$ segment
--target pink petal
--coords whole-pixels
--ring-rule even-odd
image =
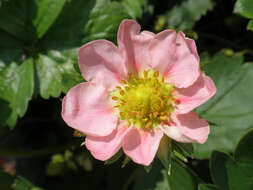
[[[123,149],[125,153],[126,154],[135,162],[139,164],[146,165],[150,165],[154,158],[158,149],[163,133],[161,130],[157,130],[153,132],[143,131],[142,131],[138,129],[134,128],[130,131],[129,131],[123,140]]]
[[[121,148],[122,144],[123,137],[125,136],[130,129],[130,128],[125,127],[121,127],[121,128],[114,129],[113,131],[110,135],[102,137],[99,137],[87,136],[85,140],[85,144],[87,148],[96,159],[104,161],[109,159],[111,157],[116,153],[117,153],[120,148]]]
[[[89,82],[85,83],[81,83],[71,89],[64,98],[62,104],[62,116],[65,122],[70,126],[88,135],[97,136],[105,136],[109,134],[116,128],[118,120],[115,115],[112,114],[113,110],[109,102],[109,97],[108,92],[103,85],[96,85]]]
[[[112,87],[116,85],[120,82],[120,79],[125,79],[127,76],[127,70],[119,51],[114,44],[106,40],[96,40],[86,44],[79,49],[79,66],[83,76],[88,81],[104,83],[107,87]]]
[[[163,131],[164,133],[165,134],[172,139],[179,142],[188,143],[192,142],[192,139],[188,138],[189,137],[184,136],[177,126],[164,125],[160,125],[162,126],[159,126],[159,129]]]
[[[149,49],[152,62],[152,66],[155,70],[159,70],[167,79],[171,83],[175,86],[179,88],[183,88],[187,87],[191,85],[196,81],[199,76],[200,71],[199,68],[199,59],[196,48],[195,43],[187,38],[185,38],[184,34],[180,31],[177,35],[174,31],[170,30],[166,30],[161,32],[155,36],[150,45]]]
[[[193,140],[191,141],[193,142],[197,142],[203,144],[207,139],[210,131],[209,126],[209,125],[204,119],[200,119],[196,113],[194,112],[189,112],[191,113],[183,114],[177,114],[179,115],[174,114],[173,119],[174,122],[181,133],[186,137]]]
[[[139,72],[143,70],[148,68],[148,64],[150,60],[149,55],[147,50],[149,44],[151,40],[155,36],[152,32],[144,31],[140,33],[141,28],[139,24],[136,21],[132,20],[127,20],[127,19],[121,22],[118,32],[118,45],[120,49],[122,52],[125,62],[126,66],[127,64],[130,71],[131,72]]]
[[[211,79],[203,73],[202,73],[196,82],[191,86],[187,88],[177,89],[176,95],[179,102],[177,106],[176,112],[179,113],[186,113],[191,111],[198,106],[204,103],[208,100],[216,93],[216,89],[215,85]]]
[[[160,73],[164,73],[168,67],[168,66],[172,64],[174,60],[176,45],[176,39],[177,35],[175,31],[171,30],[166,30],[157,34],[151,42],[149,48],[150,55],[151,59],[151,65],[153,69],[160,71]]]

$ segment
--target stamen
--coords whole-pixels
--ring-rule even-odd
[[[112,100],[116,101],[115,102],[114,108],[118,110],[119,115],[120,119],[125,121],[129,126],[134,126],[141,129],[146,130],[156,130],[156,127],[162,123],[168,122],[171,114],[173,112],[177,102],[172,95],[174,89],[172,85],[165,82],[165,77],[159,77],[159,71],[149,70],[147,71],[143,71],[143,75],[138,75],[130,74],[128,81],[122,80],[121,86],[117,86],[113,93]]]

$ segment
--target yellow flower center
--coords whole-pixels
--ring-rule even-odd
[[[145,130],[154,129],[160,124],[168,121],[168,118],[173,111],[173,108],[175,104],[175,100],[172,96],[174,89],[172,85],[164,81],[164,78],[159,76],[159,72],[154,72],[154,70],[148,70],[150,71],[145,71],[139,76],[135,76],[131,74],[128,81],[123,81],[123,84],[115,88],[117,89],[111,92],[112,98],[115,103],[115,108],[119,110],[119,118],[122,120],[127,121],[128,125],[133,125],[138,128],[141,128]]]

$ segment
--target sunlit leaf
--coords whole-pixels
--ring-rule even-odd
[[[195,156],[199,158],[208,158],[213,150],[228,151],[232,151],[240,137],[244,132],[244,131],[252,126],[253,119],[252,115],[253,111],[252,92],[253,68],[253,64],[242,64],[243,60],[241,56],[236,56],[228,57],[221,53],[219,53],[213,57],[210,63],[203,67],[206,72],[214,81],[217,88],[217,92],[215,96],[205,104],[198,109],[197,110],[200,116],[208,120],[211,125],[211,132],[206,143],[202,145],[194,144]]]

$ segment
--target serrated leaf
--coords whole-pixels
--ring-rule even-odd
[[[220,53],[215,55],[210,64],[207,64],[204,68],[207,74],[213,79],[217,89],[217,92],[214,97],[205,104],[197,109],[197,110],[201,117],[206,119],[212,124],[210,128],[211,132],[206,143],[202,145],[194,144],[195,156],[199,158],[208,158],[213,150],[228,151],[232,151],[240,137],[244,132],[244,131],[252,126],[253,119],[252,115],[253,111],[252,93],[253,68],[253,64],[242,64],[243,61],[241,56],[226,57],[224,54]]]
[[[36,15],[36,16],[33,20],[34,27],[36,28],[37,34],[38,39],[40,39],[47,31],[54,22],[57,17],[60,13],[66,1],[67,0],[35,0],[36,4],[38,8]]]
[[[39,92],[42,97],[46,99],[50,97],[50,96],[54,97],[58,97],[62,92],[67,92],[70,88],[79,83],[83,81],[81,76],[75,69],[75,64],[77,64],[77,49],[72,49],[64,51],[57,51],[55,50],[49,51],[47,55],[39,55],[39,57],[36,61],[36,72],[38,79],[36,86],[38,87],[36,94]]]
[[[214,6],[214,2],[210,0],[188,0],[179,5],[174,7],[173,9],[168,12],[167,16],[168,26],[171,28],[173,28],[181,30],[192,29],[197,21],[201,18],[201,16],[205,15],[207,11],[212,10]]]
[[[10,1],[4,1],[0,9],[0,28],[5,31],[22,40],[29,40],[34,41],[37,39],[41,38],[53,23],[56,18],[60,12],[62,8],[65,3],[65,0],[25,0],[21,1],[17,0],[12,0]]]
[[[143,10],[147,5],[147,1],[145,0],[123,0],[122,3],[125,8],[127,12],[132,18],[137,19],[135,18],[140,18],[142,16]]]
[[[40,46],[46,49],[56,49],[69,48],[81,46],[83,35],[83,31],[85,26],[89,19],[90,12],[96,4],[105,1],[103,0],[70,0],[72,1],[67,1],[65,5],[60,14],[45,36],[40,40]]]
[[[33,60],[29,59],[20,65],[15,64],[17,63],[13,63],[5,67],[0,73],[0,98],[4,101],[9,103],[9,108],[11,108],[11,113],[8,117],[7,122],[12,128],[14,126],[18,117],[18,116],[22,117],[26,111],[28,104],[28,103],[31,98],[33,94],[34,86],[34,77]]]
[[[117,34],[118,27],[121,21],[126,18],[130,18],[130,17],[125,10],[124,6],[120,3],[116,2],[104,1],[104,3],[97,4],[92,10],[90,14],[89,20],[86,25],[84,29],[84,37],[83,42],[87,42],[95,39],[99,39],[104,38],[115,41]]]

